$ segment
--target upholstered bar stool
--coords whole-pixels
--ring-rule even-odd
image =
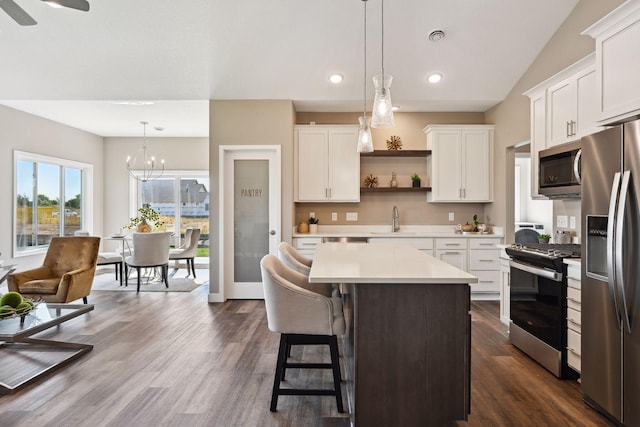
[[[313,260],[303,255],[291,245],[286,242],[281,242],[278,247],[278,258],[286,265],[290,268],[304,275],[308,278]],[[339,296],[339,290],[337,285],[320,283],[316,283],[312,284],[309,284],[309,289],[327,296]]]
[[[270,411],[276,412],[278,396],[289,395],[336,396],[337,412],[344,412],[340,384],[340,372],[337,336],[345,333],[345,322],[340,298],[324,296],[308,289],[309,284],[307,277],[288,267],[273,255],[266,255],[261,261],[261,268],[268,324],[269,329],[281,335],[271,400]],[[333,389],[301,389],[281,388],[281,382],[285,379],[286,368],[313,369],[331,369],[333,376]],[[287,359],[288,348],[292,345],[328,345],[330,350],[331,363],[289,363]]]

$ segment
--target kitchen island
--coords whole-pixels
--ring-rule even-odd
[[[469,284],[478,282],[476,277],[407,245],[393,244],[323,243],[318,246],[309,277],[312,283],[340,283],[343,293],[343,303],[347,328],[343,343],[346,388],[352,423],[358,426],[436,426],[449,425],[455,420],[466,420],[470,410],[470,349],[471,329]]]

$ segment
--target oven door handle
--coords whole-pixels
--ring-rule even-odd
[[[510,267],[520,270],[542,277],[549,279],[553,281],[561,282],[563,277],[562,273],[559,273],[553,270],[541,268],[511,260],[510,263]]]

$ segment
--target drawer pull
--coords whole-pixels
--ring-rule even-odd
[[[488,259],[480,259],[479,262],[494,262],[494,260]]]
[[[580,355],[575,349],[568,347],[567,346],[567,350],[573,353],[578,356],[580,356]]]
[[[454,255],[461,254],[461,252],[457,252],[448,251],[446,252],[443,253],[449,255]]]
[[[494,281],[490,280],[479,280],[479,283],[494,283]]]
[[[446,246],[461,246],[461,244],[459,243],[445,243]]]
[[[302,246],[315,246],[318,244],[316,243],[302,243]]]
[[[496,246],[492,243],[479,243],[480,246]]]

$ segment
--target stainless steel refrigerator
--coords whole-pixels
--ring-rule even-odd
[[[640,121],[636,120],[603,131],[582,139],[582,282],[582,328],[581,332],[582,352],[582,388],[586,402],[627,427],[640,427]]]

